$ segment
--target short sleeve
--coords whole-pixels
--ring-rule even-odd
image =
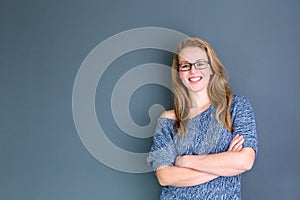
[[[153,136],[153,143],[150,150],[149,155],[147,158],[147,162],[149,166],[153,168],[154,172],[158,167],[163,166],[174,166],[174,163],[177,156],[177,153],[174,144],[173,140],[172,131],[173,128],[170,122],[170,119],[163,118],[159,118],[157,123],[157,127],[156,128],[155,133]]]
[[[238,134],[243,135],[245,140],[243,144],[243,147],[250,147],[254,149],[256,153],[258,149],[258,142],[256,128],[256,124],[253,109],[248,98],[244,96],[234,96],[233,101],[233,107],[232,116],[234,132],[233,135]]]

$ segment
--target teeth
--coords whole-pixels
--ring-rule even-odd
[[[197,77],[195,78],[190,78],[189,80],[193,82],[199,81],[201,78],[202,77]]]

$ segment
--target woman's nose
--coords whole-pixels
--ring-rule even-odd
[[[192,65],[190,71],[190,73],[195,73],[197,70],[194,65]]]

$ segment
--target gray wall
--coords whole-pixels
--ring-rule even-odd
[[[87,1],[79,0],[75,1],[1,0],[0,5],[0,90],[1,94],[0,103],[0,199],[13,200],[17,199],[32,200],[123,199],[133,200],[146,199],[158,199],[160,188],[153,173],[142,173],[138,174],[121,172],[105,166],[91,155],[81,142],[74,124],[72,112],[72,91],[76,74],[85,58],[94,47],[109,37],[126,30],[141,27],[163,27],[179,31],[190,36],[202,37],[211,43],[229,72],[231,85],[234,92],[250,97],[256,116],[259,139],[259,151],[255,165],[251,171],[244,174],[242,187],[243,199],[300,199],[300,192],[298,182],[300,175],[299,145],[300,141],[299,114],[300,110],[299,101],[300,45],[299,38],[300,2],[296,0],[262,0],[244,1],[236,0],[218,1],[214,0],[134,1]],[[139,139],[128,136],[118,129],[111,114],[110,105],[111,90],[121,75],[136,65],[151,62],[170,64],[171,54],[156,50],[141,50],[122,56],[111,65],[101,79],[103,87],[97,87],[96,102],[96,109],[99,120],[111,141],[122,148],[135,152],[148,152],[152,139]],[[132,96],[129,108],[133,119],[142,126],[149,124],[148,109],[152,104],[159,103],[167,108],[171,107],[171,94],[167,89],[157,85],[150,84],[139,88]]]

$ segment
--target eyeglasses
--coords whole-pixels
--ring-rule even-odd
[[[178,65],[178,71],[190,71],[193,65],[194,65],[195,69],[202,70],[202,69],[206,69],[209,63],[210,65],[210,62],[208,61],[203,60],[199,60],[199,61],[194,62],[196,63],[191,63],[185,62]]]

